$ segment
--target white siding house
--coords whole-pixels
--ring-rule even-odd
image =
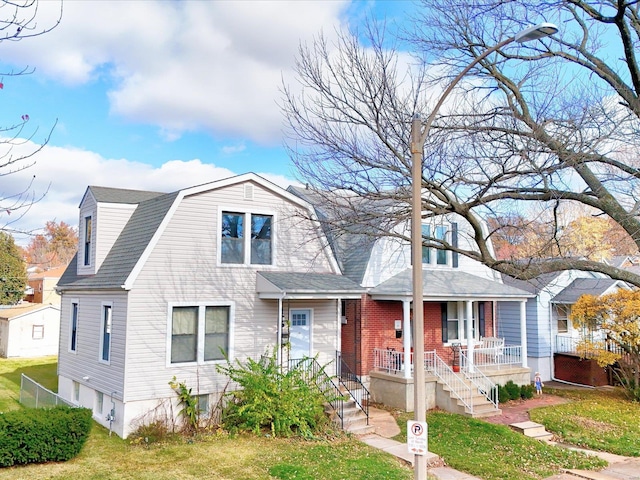
[[[53,305],[22,303],[21,304],[0,308],[0,357],[8,358],[13,357],[32,357],[54,355],[58,352],[58,336],[60,320],[60,309]]]
[[[275,349],[283,362],[290,354],[282,347],[283,324],[291,317],[292,355],[317,355],[321,365],[333,361],[340,342],[339,302],[344,298],[359,298],[362,288],[341,275],[317,224],[309,218],[309,207],[305,202],[256,175],[248,174],[165,194],[89,186],[80,206],[79,252],[57,285],[62,295],[59,364],[59,393],[68,400],[93,409],[96,420],[125,438],[150,412],[169,411],[168,405],[178,398],[168,385],[174,375],[213,404],[228,385],[228,380],[215,369],[225,359],[257,358]]]

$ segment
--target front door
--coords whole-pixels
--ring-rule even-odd
[[[307,309],[292,309],[290,312],[290,358],[293,359],[302,359],[300,358],[311,356],[311,341],[310,337],[311,333],[311,311]]]

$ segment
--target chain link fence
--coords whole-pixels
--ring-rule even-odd
[[[25,406],[31,408],[41,408],[52,407],[58,405],[62,405],[75,406],[75,405],[42,386],[27,376],[23,374],[21,376],[20,403]]]

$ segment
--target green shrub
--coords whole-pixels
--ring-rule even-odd
[[[534,385],[531,384],[521,385],[521,398],[527,400],[525,399],[530,399],[534,397],[535,389]]]
[[[505,403],[509,401],[510,401],[510,396],[508,391],[504,385],[498,385],[498,398],[500,403]]]
[[[227,400],[222,412],[222,422],[230,432],[248,431],[258,434],[266,429],[275,436],[284,436],[288,437],[293,435],[310,436],[328,421],[323,408],[326,400],[315,384],[316,376],[300,362],[298,366],[286,372],[282,372],[276,361],[275,354],[259,362],[249,359],[244,365],[238,361],[234,364],[229,363],[225,366],[219,366],[218,369],[240,385],[241,389],[227,394]]]
[[[5,467],[14,465],[55,461],[66,461],[76,456],[81,450],[88,437],[92,424],[92,412],[88,409],[59,406],[51,409],[26,409],[10,411],[0,415],[0,466]]]
[[[507,390],[509,397],[510,400],[516,400],[521,398],[521,390],[520,386],[516,385],[512,380],[509,380],[505,385],[505,389]]]
[[[196,431],[198,428],[200,412],[198,406],[198,401],[196,396],[192,394],[192,389],[187,387],[186,382],[177,382],[176,378],[174,375],[172,379],[169,383],[170,387],[178,394],[179,402],[182,406],[180,413],[184,418],[186,422],[185,426],[188,431]]]

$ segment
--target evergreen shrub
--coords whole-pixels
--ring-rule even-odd
[[[0,414],[0,466],[5,467],[15,465],[56,461],[66,461],[78,455],[86,441],[90,432],[92,424],[92,411],[84,408],[73,408],[65,406],[58,406],[50,409],[29,409],[15,410]]]

